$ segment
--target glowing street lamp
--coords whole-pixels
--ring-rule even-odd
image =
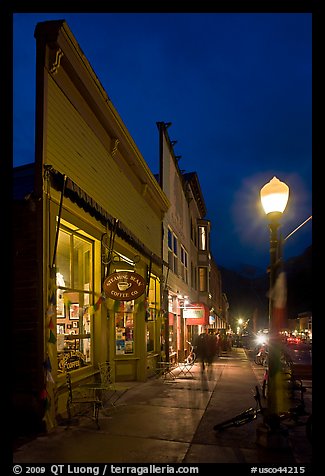
[[[282,214],[286,207],[288,201],[289,195],[289,188],[286,184],[275,177],[273,177],[272,180],[263,186],[260,192],[261,200],[263,208],[266,214],[269,215],[270,213],[274,214]]]
[[[280,348],[278,336],[279,332],[276,321],[273,314],[273,300],[272,291],[273,291],[281,258],[281,247],[279,246],[278,229],[280,225],[279,221],[286,207],[289,196],[289,187],[274,176],[272,180],[263,186],[260,192],[260,196],[262,205],[269,221],[270,237],[270,260],[269,305],[269,330],[268,379],[267,416],[268,423],[272,422],[276,427],[278,422],[277,416],[280,410],[280,388],[278,388],[279,380],[278,376],[281,370],[280,353]]]

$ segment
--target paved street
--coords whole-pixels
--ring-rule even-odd
[[[260,416],[254,421],[240,427],[232,428],[217,434],[212,429],[216,423],[231,417],[254,404],[253,392],[256,384],[261,382],[263,369],[250,361],[245,350],[241,348],[233,348],[230,352],[225,352],[216,361],[210,370],[202,374],[198,362],[194,367],[194,378],[179,377],[173,380],[153,378],[144,383],[133,382],[132,387],[120,400],[121,404],[115,409],[107,410],[100,415],[100,430],[96,429],[94,422],[87,418],[81,418],[78,423],[69,427],[63,426],[51,434],[39,437],[17,449],[13,456],[14,463],[141,463],[221,463],[270,464],[294,465],[311,463],[312,449],[304,434],[304,427],[295,428],[289,431],[288,447],[283,449],[262,447],[256,443],[256,431],[261,422]],[[311,395],[307,394],[308,407],[311,403]]]

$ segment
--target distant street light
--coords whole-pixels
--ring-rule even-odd
[[[277,388],[281,382],[279,375],[281,371],[279,332],[277,321],[274,317],[273,300],[273,292],[281,260],[281,246],[279,246],[278,231],[280,224],[280,220],[288,202],[289,194],[289,187],[274,176],[272,180],[263,186],[260,192],[260,196],[262,205],[269,221],[270,237],[270,254],[269,285],[269,343],[268,366],[268,388],[266,422],[271,428],[275,429],[279,427],[279,419],[277,418],[281,409],[281,388]]]

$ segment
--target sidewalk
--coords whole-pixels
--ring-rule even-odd
[[[194,378],[179,378],[165,381],[161,378],[153,378],[144,383],[132,382],[132,387],[119,401],[117,408],[102,412],[100,416],[100,430],[96,429],[94,422],[87,418],[81,418],[78,425],[59,428],[49,435],[39,437],[34,440],[19,447],[13,454],[13,463],[166,463],[233,463],[294,465],[311,463],[311,446],[304,436],[304,428],[290,429],[289,448],[278,450],[260,447],[256,443],[256,428],[262,421],[258,419],[243,426],[228,429],[216,435],[212,427],[217,423],[233,416],[245,409],[255,405],[253,395],[255,384],[261,382],[260,370],[248,360],[245,350],[241,348],[234,348],[227,353],[223,353],[214,364],[211,372],[202,374],[198,362],[193,369]]]

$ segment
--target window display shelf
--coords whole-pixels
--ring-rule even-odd
[[[87,333],[83,334],[65,334],[64,337],[65,340],[76,339],[81,339],[90,338],[90,333]]]

